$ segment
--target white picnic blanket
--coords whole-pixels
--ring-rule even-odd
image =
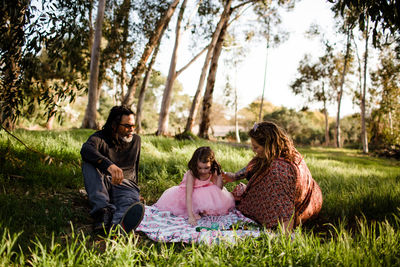
[[[233,209],[227,215],[215,216],[205,216],[200,219],[197,226],[191,226],[185,218],[174,215],[167,211],[160,211],[157,207],[151,206],[145,206],[145,213],[141,223],[136,230],[144,233],[152,240],[159,242],[179,242],[190,243],[194,242],[199,243],[204,242],[208,244],[224,241],[233,243],[248,236],[255,237],[259,237],[262,230],[255,226],[255,222],[241,214],[239,210]],[[234,225],[233,230],[231,225]]]

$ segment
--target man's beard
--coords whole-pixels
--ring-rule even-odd
[[[133,136],[128,137],[126,136],[122,136],[124,137],[120,137],[120,140],[126,143],[130,143],[133,139]]]

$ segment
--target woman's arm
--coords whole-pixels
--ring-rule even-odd
[[[224,172],[221,174],[224,182],[226,183],[231,182],[237,181],[245,178],[246,176],[246,171],[247,167],[243,168],[235,173],[228,172]]]
[[[187,175],[186,180],[186,206],[188,214],[189,219],[188,222],[193,226],[197,225],[197,221],[193,212],[192,201],[192,196],[194,184],[194,180],[195,178],[191,175]]]

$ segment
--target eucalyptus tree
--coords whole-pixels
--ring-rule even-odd
[[[254,14],[260,14],[264,17],[270,15],[276,11],[275,7],[282,6],[292,7],[292,1],[276,1],[274,4],[270,1],[230,1],[228,0],[224,2],[224,11],[220,18],[220,22],[222,23],[221,30],[218,35],[217,41],[214,50],[213,48],[209,71],[208,74],[206,88],[203,99],[202,108],[202,117],[198,135],[204,138],[208,138],[208,130],[210,126],[210,114],[212,103],[212,97],[214,89],[216,74],[218,66],[218,62],[224,42],[226,33],[231,22],[231,21],[239,19],[243,13],[247,11],[251,7],[253,7]],[[231,18],[232,14],[234,14],[232,20]],[[268,21],[267,19],[260,22]]]
[[[26,39],[24,28],[28,22],[30,17],[29,13],[31,10],[29,9],[30,5],[29,1],[3,1],[1,9],[2,12],[0,29],[2,37],[0,43],[0,59],[1,77],[0,90],[1,124],[8,128],[12,128],[15,120],[20,114],[19,106],[23,105],[23,95],[21,90],[19,89],[22,82],[22,72],[23,46],[25,45]]]
[[[1,45],[1,72],[2,78],[0,100],[2,113],[1,122],[9,121],[14,122],[20,115],[24,116],[24,109],[28,113],[32,113],[35,107],[45,107],[45,113],[49,116],[54,113],[57,102],[65,100],[73,101],[76,93],[82,89],[82,82],[87,71],[87,47],[90,42],[85,30],[88,28],[86,15],[91,6],[91,2],[78,0],[57,1],[57,0],[32,3],[28,1],[3,1],[1,21],[1,30],[2,34]],[[51,88],[41,82],[47,75],[49,79],[58,79],[58,83],[51,83]],[[46,51],[46,60],[39,59],[40,54]]]
[[[371,71],[371,76],[372,84],[370,89],[372,109],[373,109],[370,125],[371,135],[371,142],[376,147],[381,147],[383,146],[387,148],[400,145],[400,60],[396,56],[392,46],[384,46],[380,54],[379,63],[376,70]]]
[[[389,35],[394,39],[397,44],[396,51],[397,49],[397,56],[400,56],[400,6],[398,0],[380,1],[364,1],[342,0],[328,0],[333,3],[334,3],[341,15],[345,16],[346,9],[351,10],[357,16],[360,25],[364,25],[367,16],[373,24],[372,37],[374,46],[378,45],[384,34],[386,39]]]
[[[358,95],[360,99],[361,121],[361,139],[364,153],[368,153],[368,142],[366,122],[366,105],[367,83],[367,79],[369,51],[369,44],[371,34],[372,36],[374,47],[379,47],[382,43],[386,42],[396,36],[395,25],[391,25],[392,22],[386,23],[384,17],[392,11],[384,10],[379,10],[378,6],[387,8],[386,4],[392,5],[389,3],[383,3],[383,5],[376,5],[372,3],[354,3],[350,4],[345,1],[337,1],[332,9],[337,15],[341,15],[347,24],[356,26],[358,23],[358,27],[362,34],[365,42],[365,46],[363,60],[363,70],[362,70],[360,57],[358,57],[359,61],[360,83],[360,91]],[[392,35],[387,38],[383,38],[385,29],[389,29]],[[358,48],[355,41],[354,43],[356,48]],[[399,33],[399,29],[397,27],[397,34]],[[389,16],[389,21],[391,20]]]
[[[325,120],[325,145],[329,145],[329,130],[328,111],[327,107],[328,103],[333,101],[334,95],[330,85],[335,84],[333,80],[336,76],[334,75],[335,69],[333,50],[332,46],[327,43],[325,45],[325,53],[323,56],[319,57],[317,63],[310,63],[310,56],[306,54],[299,64],[298,71],[300,76],[293,81],[290,86],[293,92],[297,95],[304,95],[309,103],[316,102],[322,102],[323,107],[322,110]]]
[[[344,25],[344,30],[346,37],[346,41],[343,68],[341,75],[340,88],[337,95],[337,104],[336,125],[335,130],[336,134],[335,138],[336,136],[335,142],[337,147],[341,147],[340,130],[340,116],[342,99],[344,91],[344,86],[346,77],[348,70],[348,66],[351,59],[351,44],[352,26],[350,25]]]
[[[238,73],[237,71],[239,64],[244,60],[244,54],[246,49],[236,41],[234,35],[229,35],[229,37],[225,39],[226,44],[224,48],[227,54],[223,61],[224,65],[227,69],[227,73],[225,74],[226,80],[224,89],[225,103],[228,108],[233,106],[234,112],[234,117],[235,131],[236,141],[240,142],[239,128],[238,111],[238,100],[237,81],[237,77]],[[235,77],[232,83],[231,78],[232,72]]]
[[[142,129],[142,120],[143,106],[145,99],[145,94],[148,88],[150,81],[151,76],[153,72],[153,67],[157,57],[159,50],[160,46],[160,42],[155,49],[153,53],[152,58],[147,67],[146,71],[141,87],[138,98],[138,102],[137,105],[135,122],[136,128],[136,133],[140,133]]]
[[[82,128],[97,129],[96,120],[96,116],[97,110],[96,108],[98,96],[99,65],[100,57],[100,50],[102,35],[102,29],[105,7],[105,0],[99,0],[97,9],[97,13],[95,31],[94,39],[92,48],[91,52],[90,69],[90,78],[88,92],[88,102],[82,124]]]
[[[210,42],[208,46],[207,51],[201,72],[198,84],[193,100],[189,113],[185,129],[185,132],[191,132],[193,127],[199,104],[200,97],[203,89],[206,76],[207,72],[213,53],[215,47],[217,42],[223,26],[228,19],[229,19],[232,0],[227,0],[223,6],[224,8],[219,18],[219,20],[212,34]],[[210,14],[215,15],[214,10],[218,10],[218,8],[214,6],[214,2],[205,2],[205,7],[202,9],[208,11],[206,13]]]
[[[170,20],[176,9],[179,3],[179,0],[173,0],[169,3],[164,1],[161,3],[158,1],[143,1],[141,6],[139,10],[147,15],[139,18],[150,28],[146,32],[148,33],[147,42],[141,55],[135,66],[131,72],[131,77],[128,86],[128,90],[121,104],[127,105],[131,105],[135,94],[138,83],[142,75],[146,69],[146,64],[148,59],[157,45],[161,40],[162,34],[164,30],[168,25]]]
[[[158,135],[162,135],[166,134],[168,123],[169,108],[171,99],[172,89],[173,84],[176,78],[176,67],[178,56],[178,50],[180,42],[181,36],[181,25],[186,7],[187,3],[187,0],[183,0],[178,14],[177,19],[175,30],[175,39],[173,51],[171,57],[169,71],[162,99],[160,113],[158,125],[158,129],[156,133]]]

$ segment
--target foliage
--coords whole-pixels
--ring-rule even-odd
[[[194,134],[190,132],[185,132],[177,134],[176,134],[174,138],[178,140],[198,140],[199,138]]]
[[[19,131],[12,132],[28,142],[31,147],[61,159],[64,164],[51,164],[45,163],[10,137],[0,132],[1,163],[0,176],[2,187],[0,194],[0,266],[44,266],[67,265],[79,266],[164,265],[229,265],[236,264],[277,266],[294,265],[306,266],[313,265],[361,265],[386,266],[400,264],[400,222],[399,218],[400,212],[400,166],[398,161],[365,156],[360,151],[347,149],[305,148],[300,149],[315,179],[320,186],[324,197],[323,208],[318,219],[297,229],[293,237],[281,235],[279,231],[235,243],[203,244],[171,244],[155,243],[138,234],[100,239],[89,234],[88,199],[77,191],[84,186],[79,168],[72,172],[73,162],[79,162],[79,147],[93,131],[89,130],[49,131]],[[197,146],[211,145],[225,172],[240,170],[251,158],[253,154],[250,149],[198,140],[194,141],[180,141],[164,137],[142,136],[142,150],[139,177],[141,192],[149,206],[153,204],[164,190],[180,182],[187,167],[187,163]],[[227,183],[228,190],[232,190],[234,185]]]
[[[38,105],[44,110],[45,115],[51,116],[60,101],[66,100],[73,101],[77,91],[82,89],[81,83],[87,66],[85,59],[88,50],[83,49],[88,39],[87,35],[82,34],[82,30],[86,25],[85,11],[90,5],[90,1],[72,0],[59,2],[55,1],[44,1],[41,6],[37,3],[33,4],[29,1],[3,1],[8,4],[3,7],[7,15],[2,17],[1,25],[4,36],[1,41],[1,60],[5,59],[6,64],[2,64],[1,75],[5,77],[1,86],[0,102],[2,107],[2,123],[7,120],[14,121],[22,114],[22,107],[28,107],[26,113],[30,115]],[[47,55],[40,58],[43,54]]]
[[[366,26],[366,22],[365,18],[369,17],[373,23],[374,21],[373,30],[373,41],[375,46],[379,45],[380,40],[383,35],[391,35],[396,40],[397,44],[397,53],[399,56],[400,50],[400,23],[398,3],[397,1],[363,1],[341,0],[328,0],[331,2],[335,3],[336,8],[341,12],[342,16],[346,13],[346,8],[352,11],[353,15],[357,16],[361,30],[363,31]],[[385,33],[386,29],[388,32]]]
[[[361,119],[359,114],[354,114],[345,117],[341,119],[341,138],[342,144],[346,147],[357,148],[355,149],[362,148],[362,147],[360,135],[361,131]],[[333,132],[333,130],[334,126],[332,124],[331,128],[332,128],[331,132]]]
[[[371,142],[372,148],[379,149],[383,147],[398,146],[400,145],[400,68],[400,60],[396,59],[394,53],[388,46],[381,54],[379,67],[375,71],[371,72],[372,86],[370,90],[371,96],[371,100],[373,107],[370,126],[371,130]]]
[[[338,60],[338,56],[334,56],[333,47],[327,43],[325,43],[325,53],[323,56],[319,57],[317,63],[310,63],[310,55],[305,55],[299,64],[298,71],[300,77],[295,80],[291,85],[292,91],[297,95],[304,95],[310,103],[315,102],[322,102],[325,110],[327,103],[331,102],[335,97],[335,91],[337,86],[339,77],[337,67],[338,67],[334,62]]]
[[[240,125],[247,129],[252,127],[254,123],[258,121],[261,103],[261,97],[255,100],[246,107],[242,108],[239,112],[239,117]],[[279,109],[280,108],[273,105],[273,104],[265,100],[263,102],[263,108],[262,113],[265,114],[271,113],[274,111]]]
[[[310,145],[315,145],[322,144],[324,136],[324,132],[323,123],[321,123],[323,120],[322,114],[317,115],[316,113],[304,111],[297,112],[294,110],[283,107],[271,113],[264,115],[263,120],[270,120],[275,122],[284,129],[290,135],[293,140],[295,144]]]
[[[241,142],[245,142],[249,140],[249,137],[247,132],[245,131],[239,130],[239,134],[240,140]],[[235,131],[230,131],[224,136],[227,138],[232,140],[236,140],[236,135]]]

